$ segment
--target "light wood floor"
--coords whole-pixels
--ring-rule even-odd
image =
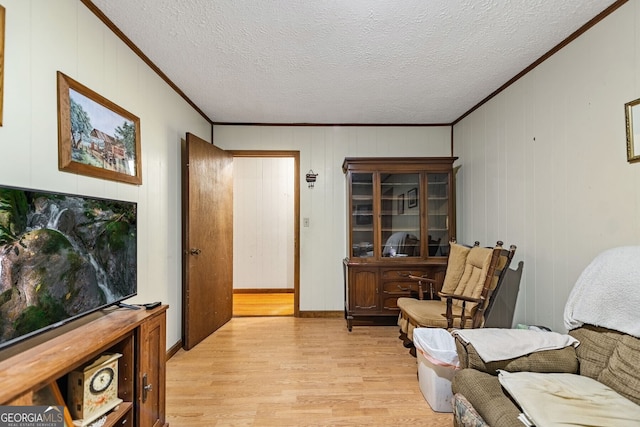
[[[233,317],[248,316],[290,316],[294,314],[294,293],[234,293],[233,298]]]
[[[452,425],[452,415],[433,412],[420,392],[416,375],[416,359],[409,355],[399,339],[397,326],[355,326],[350,334],[343,319],[327,319],[283,317],[239,317],[233,319],[189,352],[179,350],[167,363],[167,420],[172,427],[255,426],[415,426],[442,427]]]

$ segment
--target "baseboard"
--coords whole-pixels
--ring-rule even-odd
[[[290,288],[243,288],[239,289],[233,289],[233,294],[250,294],[271,293],[294,293],[294,289]]]
[[[341,311],[300,311],[298,317],[303,318],[344,318],[344,311],[340,310]]]
[[[182,341],[180,340],[175,344],[167,351],[166,356],[166,360],[168,360],[174,356],[182,347]]]

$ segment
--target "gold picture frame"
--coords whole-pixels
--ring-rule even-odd
[[[629,163],[640,162],[640,99],[635,100],[625,104],[626,139],[627,151],[627,159]]]
[[[58,95],[58,148],[59,170],[104,179],[108,179],[138,185],[142,184],[141,164],[140,119],[136,116],[59,71],[57,75]]]

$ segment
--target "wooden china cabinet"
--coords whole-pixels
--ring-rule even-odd
[[[348,245],[347,256],[344,260],[345,292],[345,316],[350,332],[353,325],[394,325],[398,317],[397,298],[418,295],[417,283],[409,279],[408,275],[427,275],[432,278],[443,278],[446,267],[450,237],[455,237],[455,220],[453,163],[457,157],[392,158],[345,158],[343,165],[347,183]],[[439,289],[431,289],[424,298],[434,298]]]

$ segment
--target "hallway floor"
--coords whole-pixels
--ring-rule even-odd
[[[233,293],[233,317],[264,316],[292,316],[294,313],[294,293]]]

